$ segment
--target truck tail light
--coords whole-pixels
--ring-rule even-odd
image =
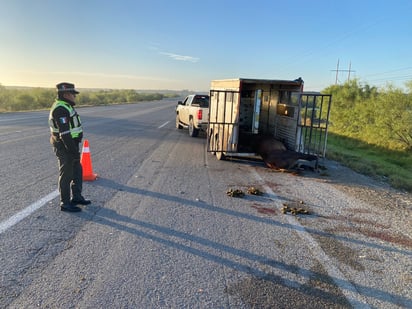
[[[203,112],[200,108],[197,113],[197,118],[198,120],[202,120],[202,116],[203,116],[202,112]]]

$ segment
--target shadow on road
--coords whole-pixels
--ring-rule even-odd
[[[364,304],[352,299],[350,305],[338,289],[328,289],[329,291],[288,279],[240,262],[236,259],[231,259],[210,252],[214,250],[227,253],[244,259],[294,274],[329,285],[333,282],[338,283],[340,287],[350,288],[354,286],[355,290],[349,292],[361,293],[362,295],[398,305],[401,304],[407,307],[412,307],[412,300],[374,288],[359,285],[337,278],[332,278],[322,273],[270,259],[260,255],[197,236],[159,225],[135,219],[120,214],[114,210],[102,207],[91,216],[90,221],[109,226],[120,231],[125,232],[154,241],[166,246],[171,247],[250,275],[257,279],[259,283],[265,282],[272,285],[277,285],[281,284],[284,288],[293,289],[308,296],[316,296],[328,302],[332,301],[336,304],[347,307],[351,305],[358,307],[366,306]],[[117,183],[109,179],[100,178],[95,184],[104,187],[156,199],[161,199],[190,207],[196,207],[202,209],[266,224],[274,225],[284,228],[297,231],[304,231],[315,236],[329,237],[337,240],[355,243],[359,245],[374,248],[381,250],[397,252],[406,255],[412,255],[412,252],[391,247],[332,234],[310,228],[278,222],[270,218],[266,218],[219,207],[200,201],[195,201],[165,194],[137,188]],[[186,245],[188,241],[212,249],[199,249]],[[181,242],[176,240],[180,238]],[[329,292],[336,291],[336,293]]]

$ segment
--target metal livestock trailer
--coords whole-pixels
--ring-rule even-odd
[[[304,81],[300,78],[295,80],[240,79],[214,80],[211,83],[210,93],[209,120],[207,136],[207,151],[213,153],[220,160],[228,156],[240,156],[245,157],[258,155],[251,147],[251,140],[258,135],[272,136],[285,145],[287,149],[295,151],[299,153],[315,155],[319,157],[324,157],[326,152],[327,134],[331,100],[331,95],[317,93],[303,92]]]

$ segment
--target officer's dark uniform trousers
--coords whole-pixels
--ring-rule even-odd
[[[54,151],[58,159],[59,167],[59,176],[58,185],[60,193],[61,199],[62,204],[69,204],[71,197],[71,191],[74,199],[78,199],[81,195],[82,189],[82,168],[80,162],[80,155],[78,156],[68,152],[65,147],[62,141],[53,137],[53,142],[52,142]],[[79,142],[74,141],[79,153]]]

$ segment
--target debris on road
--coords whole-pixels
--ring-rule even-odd
[[[227,195],[231,197],[244,197],[244,192],[242,190],[238,189],[230,189],[227,191]]]
[[[310,214],[308,210],[300,207],[301,208],[295,207],[289,207],[291,206],[285,203],[284,203],[282,208],[281,209],[282,213],[285,214],[290,213],[295,216],[299,214]],[[298,202],[301,204],[304,204],[303,201]]]
[[[257,188],[252,186],[253,187],[249,187],[247,190],[247,193],[253,195],[263,195],[263,192],[261,191]]]
[[[231,188],[226,192],[228,196],[233,197],[244,197],[245,195],[245,193],[240,189],[233,189]],[[263,195],[263,192],[257,188],[253,186],[252,186],[248,188],[246,192],[251,195]]]

